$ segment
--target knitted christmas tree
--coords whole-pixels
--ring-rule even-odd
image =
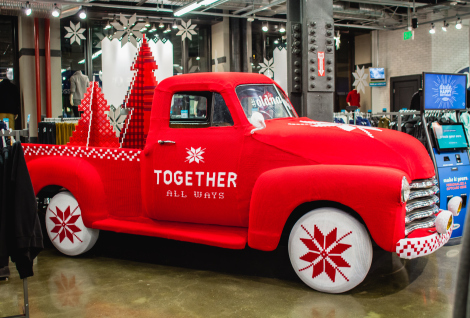
[[[74,132],[68,143],[68,145],[118,148],[119,146],[119,141],[107,115],[104,111],[110,111],[110,108],[99,86],[98,82],[91,82],[78,109],[83,112],[83,113]]]
[[[120,135],[120,143],[122,148],[130,148],[143,149],[145,145],[147,136],[149,129],[151,108],[155,88],[157,83],[154,72],[158,67],[155,61],[145,36],[144,36],[138,50],[136,57],[130,70],[136,71],[132,82],[126,96],[123,107],[128,109],[129,111]]]

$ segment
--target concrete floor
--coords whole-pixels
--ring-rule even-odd
[[[105,232],[101,232],[97,245],[85,255],[73,258],[62,255],[50,245],[38,256],[38,263],[34,266],[35,276],[29,279],[30,307],[31,317],[237,317],[366,317],[370,318],[389,317],[450,317],[453,304],[456,272],[461,246],[444,247],[430,256],[404,262],[393,255],[375,248],[373,265],[365,281],[355,289],[345,294],[335,295],[324,294],[309,289],[292,272],[285,247],[269,253],[248,249],[237,251],[153,238]],[[0,283],[0,317],[19,314],[22,306],[22,285],[15,268],[11,267],[12,275],[9,281]]]

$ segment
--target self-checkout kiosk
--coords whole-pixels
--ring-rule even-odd
[[[450,242],[458,243],[463,233],[463,228],[467,212],[470,186],[470,162],[468,152],[468,142],[463,123],[443,124],[432,122],[430,131],[425,131],[434,164],[439,184],[440,209],[448,210],[448,203],[453,197],[460,196],[462,200],[460,214],[454,217],[454,228]],[[422,111],[423,124],[427,124],[425,112],[432,111],[449,112],[455,112],[458,121],[460,111],[466,111],[466,98],[467,76],[463,74],[447,74],[423,73],[423,93],[424,97]]]

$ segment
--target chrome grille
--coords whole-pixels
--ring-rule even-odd
[[[405,236],[409,235],[412,231],[422,228],[429,228],[435,226],[435,215],[439,210],[437,204],[439,201],[439,197],[437,196],[439,189],[437,186],[437,181],[434,177],[430,179],[418,180],[413,181],[410,185],[411,190],[409,199],[406,204],[405,229]]]

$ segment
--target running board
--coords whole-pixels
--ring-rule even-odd
[[[92,228],[109,231],[147,236],[158,237],[207,245],[233,249],[242,249],[246,247],[248,231],[247,228],[223,226],[211,225],[206,225],[165,221],[156,221],[151,219],[143,218],[134,219],[130,221],[118,219],[109,218],[103,220],[97,221],[92,224]]]

